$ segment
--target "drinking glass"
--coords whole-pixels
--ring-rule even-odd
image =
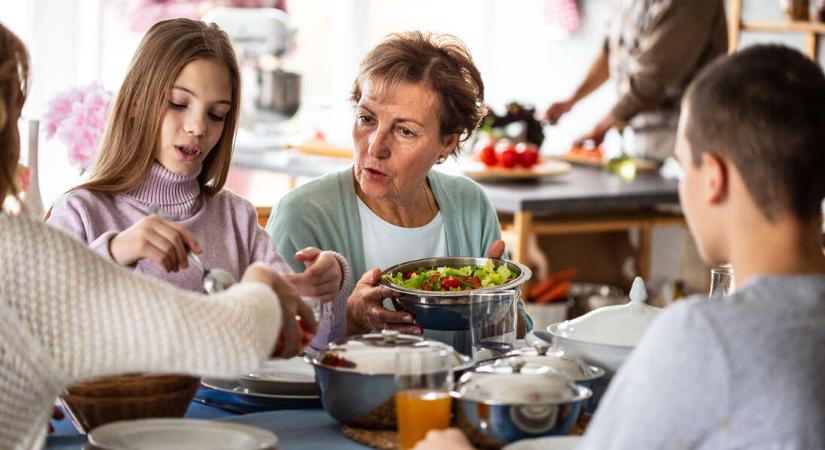
[[[730,295],[735,291],[735,280],[733,267],[729,265],[724,265],[722,266],[711,269],[711,282],[709,294],[709,297],[718,297]]]
[[[445,346],[438,345],[430,347],[400,347],[396,349],[394,379],[398,390],[395,395],[396,415],[400,450],[411,450],[419,440],[423,439],[430,430],[448,428],[450,424],[451,398],[449,392],[453,384],[453,353]]]
[[[472,347],[472,358],[476,361],[502,356],[515,348],[517,316],[517,304],[518,292],[514,290],[505,290],[491,293],[471,293],[469,309],[470,317],[469,321]]]

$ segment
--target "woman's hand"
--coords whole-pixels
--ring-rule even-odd
[[[319,298],[323,303],[333,300],[340,290],[343,277],[343,272],[338,260],[334,257],[332,252],[319,250],[313,247],[308,247],[296,253],[295,258],[305,264],[306,270],[300,274],[285,275],[285,278],[294,284],[301,296]]]
[[[455,428],[449,428],[444,430],[432,430],[428,432],[425,438],[416,444],[413,450],[440,450],[444,449],[459,450],[473,450],[474,448],[459,429]]]
[[[395,296],[393,291],[379,285],[381,277],[381,270],[376,268],[365,273],[359,281],[347,301],[347,335],[369,332],[368,330],[393,329],[403,333],[414,334],[421,334],[421,327],[414,324],[414,319],[410,313],[402,311],[392,311],[383,307],[384,298]]]
[[[160,265],[168,272],[175,272],[188,266],[188,250],[199,254],[201,250],[199,244],[193,233],[184,226],[162,218],[155,213],[142,219],[110,240],[109,251],[114,261],[123,266],[129,266],[143,259],[149,259]]]
[[[505,250],[505,242],[500,239],[493,242],[490,246],[487,251],[487,257],[493,259],[501,259]]]
[[[269,267],[261,263],[254,263],[245,272],[242,281],[257,281],[269,285],[278,296],[282,311],[282,331],[273,353],[275,357],[287,358],[297,355],[300,351],[302,337],[305,331],[310,334],[314,334],[317,330],[317,325],[311,308],[300,298],[296,289],[293,285]],[[298,320],[302,321],[303,327],[299,324]]]

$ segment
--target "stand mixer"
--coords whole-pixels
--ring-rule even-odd
[[[281,122],[293,116],[300,106],[301,75],[282,68],[282,58],[290,49],[293,43],[296,30],[289,27],[289,17],[285,12],[272,8],[239,8],[219,7],[209,11],[202,17],[205,22],[213,22],[226,32],[232,41],[240,61],[242,78],[241,123],[254,124]]]

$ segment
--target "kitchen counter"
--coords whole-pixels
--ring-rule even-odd
[[[500,217],[502,227],[511,230],[517,239],[512,256],[515,261],[525,262],[530,235],[609,232],[636,229],[640,230],[639,271],[642,276],[648,276],[650,265],[650,234],[653,226],[685,224],[678,206],[678,186],[676,181],[665,179],[655,173],[639,172],[633,180],[628,181],[598,168],[574,166],[569,173],[555,177],[535,180],[480,183]],[[313,178],[351,166],[352,161],[347,159],[305,154],[286,148],[279,142],[256,141],[256,146],[239,143],[233,158],[233,165],[240,168],[284,173],[294,177]],[[436,168],[448,173],[460,173],[460,163],[450,160]],[[268,215],[268,205],[259,209],[259,214]]]

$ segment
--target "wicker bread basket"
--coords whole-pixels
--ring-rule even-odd
[[[85,433],[100,425],[119,420],[128,420],[153,417],[183,417],[199,385],[199,379],[187,376],[167,375],[135,374],[101,378],[70,386],[61,394],[61,401],[78,430]]]

